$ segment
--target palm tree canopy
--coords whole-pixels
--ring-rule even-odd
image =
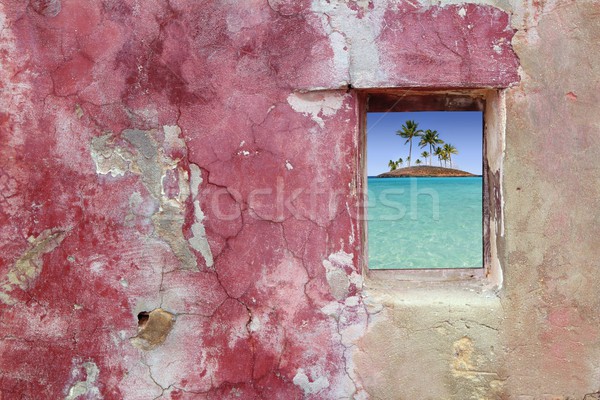
[[[426,129],[421,137],[420,141],[419,142],[419,146],[422,148],[428,145],[431,146],[435,146],[439,144],[443,144],[445,142],[439,138],[439,133],[435,130]]]
[[[418,137],[423,131],[418,128],[418,123],[412,120],[408,120],[402,125],[402,129],[397,131],[396,134],[401,137],[407,139],[405,144],[408,144],[414,137]]]
[[[419,137],[423,131],[418,128],[418,123],[412,120],[408,120],[402,125],[402,129],[397,131],[396,134],[403,138],[407,139],[406,140],[405,144],[409,144],[409,155],[407,159],[408,166],[410,166],[410,160],[412,152],[412,141],[414,137]]]
[[[447,143],[443,145],[443,150],[449,154],[458,154],[458,150],[452,145]]]

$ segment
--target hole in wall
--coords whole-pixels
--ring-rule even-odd
[[[137,317],[138,319],[138,328],[143,329],[149,319],[149,317],[150,313],[146,311],[142,311],[144,312],[140,312]]]
[[[137,335],[130,339],[133,345],[136,347],[146,351],[151,350],[163,344],[171,331],[175,322],[175,315],[158,307],[150,312],[146,311],[139,312],[137,316],[138,322],[138,331]]]

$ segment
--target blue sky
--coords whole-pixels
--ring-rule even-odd
[[[451,156],[454,167],[478,175],[482,175],[482,133],[483,127],[482,112],[457,112],[444,111],[440,112],[403,112],[367,113],[367,176],[372,176],[389,171],[388,162],[400,158],[405,160],[408,155],[409,148],[408,144],[404,145],[406,140],[395,134],[407,120],[413,120],[418,123],[418,128],[424,130],[428,129],[437,130],[441,139],[457,148],[459,154]],[[418,145],[419,139],[413,139],[412,166],[418,157],[425,163],[424,159],[419,155],[425,150],[429,151],[429,146],[421,149]],[[432,159],[432,165],[440,165],[435,155]]]

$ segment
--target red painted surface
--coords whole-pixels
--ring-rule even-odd
[[[518,62],[511,47],[511,40],[514,32],[510,27],[508,14],[496,8],[467,4],[448,6],[441,8],[434,7],[425,11],[418,9],[394,11],[390,10],[385,13],[386,29],[380,39],[380,48],[395,50],[384,53],[384,63],[389,63],[388,74],[391,86],[403,86],[407,85],[450,87],[505,87],[519,80],[517,69]]]
[[[346,358],[348,342],[367,325],[360,297],[359,256],[360,223],[355,219],[353,187],[357,170],[357,105],[354,93],[331,91],[309,96],[292,94],[297,88],[338,88],[345,77],[332,69],[334,52],[319,15],[309,9],[309,2],[244,2],[228,7],[224,2],[100,1],[4,1],[7,28],[2,31],[3,88],[0,143],[0,278],[8,299],[1,304],[0,391],[5,398],[63,398],[83,387],[88,398],[99,392],[106,399],[155,397],[163,393],[166,398],[340,398],[362,389]],[[455,7],[385,11],[385,27],[377,42],[386,81],[374,80],[370,86],[424,85],[443,86],[502,86],[518,80],[507,15],[487,6],[468,6],[464,19]],[[161,183],[166,199],[182,196],[180,181],[197,164],[202,177],[197,196],[191,195],[182,203],[178,241],[197,259],[197,267],[184,264],[153,220],[165,206],[152,191],[148,176],[132,167],[118,176],[97,173],[91,154],[92,139],[112,133],[112,144],[144,160],[151,159],[127,139],[126,128],[154,132],[161,162],[176,161]],[[137,332],[137,312],[160,307],[176,315],[175,327],[161,348],[147,352],[134,348],[128,339]],[[194,236],[194,200],[205,215],[201,221],[214,261],[213,267],[187,241]],[[16,283],[8,278],[20,259],[40,266],[37,273]],[[351,280],[337,299],[327,278],[326,264]],[[170,147],[162,128],[178,125],[186,148]],[[305,105],[325,104],[314,112],[293,109],[297,99]],[[378,7],[363,9],[353,3],[359,21]],[[47,235],[59,235],[45,247],[34,247]],[[434,26],[433,33],[423,31],[422,26]],[[310,385],[300,384],[304,373]]]

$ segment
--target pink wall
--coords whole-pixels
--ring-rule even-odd
[[[148,399],[162,395],[166,398],[319,399],[368,398],[372,393],[362,380],[377,381],[387,370],[357,371],[353,358],[357,342],[371,330],[372,320],[364,302],[361,270],[361,223],[357,218],[359,110],[355,88],[407,87],[502,88],[519,83],[518,60],[510,44],[515,32],[507,12],[488,5],[418,6],[416,1],[385,2],[229,1],[40,0],[24,1],[8,0],[1,5],[0,72],[2,85],[0,117],[0,371],[0,398],[65,398]],[[133,338],[138,332],[138,313],[160,308],[173,315],[175,321],[165,340],[145,351]],[[546,340],[580,314],[566,308],[552,311]],[[565,355],[574,349],[554,342],[552,351]],[[581,337],[596,338],[588,328]]]

